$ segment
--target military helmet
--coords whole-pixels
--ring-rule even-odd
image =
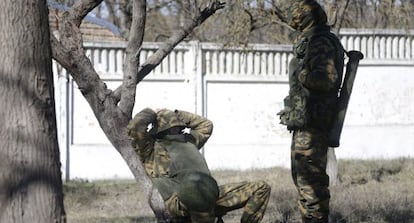
[[[288,25],[297,30],[303,31],[305,28],[310,27],[316,25],[323,25],[327,24],[327,16],[325,12],[319,3],[315,0],[294,0],[290,5],[287,11],[287,15]]]
[[[219,196],[219,191],[217,183],[214,178],[209,175],[205,173],[197,172],[190,172],[180,176],[180,184],[178,192],[178,196],[181,202],[188,208],[190,212],[206,212],[210,211],[214,209]]]
[[[157,133],[160,133],[164,131],[173,127],[176,127],[181,126],[185,127],[186,125],[183,121],[179,119],[177,113],[173,111],[167,109],[163,109],[157,112]]]

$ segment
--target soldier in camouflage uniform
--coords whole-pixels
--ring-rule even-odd
[[[158,189],[165,202],[167,210],[173,218],[173,222],[188,223],[205,223],[222,222],[221,217],[230,211],[244,207],[244,211],[241,219],[241,223],[251,223],[260,222],[263,217],[270,195],[270,188],[264,181],[254,182],[243,182],[219,186],[212,176],[204,158],[199,151],[211,135],[213,128],[212,121],[195,114],[183,111],[163,109],[156,112],[148,107],[138,113],[128,125],[128,134],[132,140],[132,145],[144,165],[145,171],[151,178],[153,183]]]
[[[288,13],[289,25],[295,29],[297,34],[294,46],[294,57],[291,61],[289,67],[289,82],[290,88],[288,96],[284,100],[284,109],[279,113],[282,124],[286,125],[289,131],[293,132],[291,150],[291,167],[293,180],[299,194],[298,204],[304,222],[328,222],[330,193],[328,188],[329,184],[329,178],[326,173],[328,141],[328,134],[332,126],[332,121],[336,110],[337,96],[341,83],[344,64],[344,51],[340,42],[327,25],[327,16],[321,6],[314,0],[296,0],[291,3]]]

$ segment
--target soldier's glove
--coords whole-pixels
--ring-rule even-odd
[[[298,80],[303,84],[307,83],[306,82],[306,79],[308,75],[308,70],[306,69],[302,69],[299,74],[298,76]]]
[[[283,109],[276,114],[278,116],[282,116],[286,114],[286,113],[285,109]]]
[[[278,115],[280,120],[280,124],[287,125],[287,119],[288,111],[285,109],[282,110],[276,114]]]

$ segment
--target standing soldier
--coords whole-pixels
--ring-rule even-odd
[[[270,195],[270,188],[264,181],[254,182],[243,182],[218,186],[215,180],[212,176],[204,158],[199,151],[211,135],[213,128],[212,121],[195,114],[183,111],[163,109],[156,112],[148,107],[138,113],[128,125],[128,133],[132,140],[132,145],[143,163],[146,172],[151,178],[153,183],[157,188],[165,202],[168,213],[173,217],[173,222],[186,223],[214,223],[216,218],[222,223],[221,217],[230,211],[244,207],[244,211],[241,219],[241,223],[253,223],[260,222],[263,217]]]
[[[330,32],[330,28],[327,24],[327,16],[321,6],[314,0],[293,0],[287,13],[289,25],[295,29],[297,34],[294,45],[294,57],[291,61],[289,67],[289,84],[290,88],[288,96],[284,100],[284,109],[279,113],[282,124],[286,125],[288,130],[293,132],[291,148],[291,167],[293,180],[299,194],[299,209],[304,223],[327,223],[329,215],[329,202],[330,198],[329,185],[329,178],[326,173],[328,137],[336,110],[337,98],[341,83],[344,64],[344,49],[336,36]]]

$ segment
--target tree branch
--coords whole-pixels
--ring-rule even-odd
[[[124,71],[123,82],[121,86],[121,96],[119,104],[120,111],[131,116],[135,102],[137,76],[135,75],[138,69],[139,65],[139,59],[140,49],[142,45],[145,30],[146,14],[146,0],[133,0],[133,8],[131,28],[126,48],[126,56],[124,62]]]
[[[63,17],[62,24],[59,28],[59,39],[63,46],[65,46],[71,54],[75,54],[78,56],[85,56],[84,51],[82,46],[83,44],[82,36],[81,32],[79,28],[82,21],[84,17],[98,5],[104,0],[80,0],[75,3],[69,10],[63,13]]]
[[[286,24],[288,23],[286,22],[288,22],[286,17],[282,10],[278,7],[276,6],[272,7],[274,8],[273,12],[280,20],[282,22]]]
[[[340,29],[342,28],[342,24],[345,18],[345,14],[349,5],[350,0],[347,0],[343,10],[342,9],[342,13],[341,13],[338,26],[336,26],[336,30],[335,33],[339,34]]]
[[[252,13],[248,10],[244,8],[243,10],[248,17],[249,17],[250,23],[249,33],[250,33],[254,30],[256,29],[256,24],[255,24],[257,21],[254,17]]]
[[[85,54],[83,47],[83,43],[82,34],[79,27],[82,20],[93,8],[100,4],[103,0],[84,0],[78,1],[67,12],[63,13],[63,18],[61,26],[59,26],[59,40],[52,35],[51,36],[52,54],[53,58],[67,70],[70,72],[82,93],[89,102],[93,110],[98,109],[111,91],[106,86],[104,82],[99,77],[88,57]],[[90,94],[91,90],[95,92],[94,94]]]
[[[102,111],[104,103],[108,97],[112,92],[100,78],[89,59],[84,55],[80,55],[80,53],[71,51],[72,47],[66,48],[55,36],[51,35],[50,40],[51,40],[52,58],[54,59],[69,72],[77,84],[79,89],[89,103],[93,111]],[[99,121],[99,117],[97,116],[97,117]]]
[[[79,27],[84,17],[95,8],[100,4],[101,4],[103,0],[79,0],[81,1],[76,1],[69,11],[70,17],[76,25],[78,27]]]
[[[136,74],[137,76],[137,80],[136,85],[147,76],[155,67],[161,63],[161,62],[173,49],[179,43],[193,31],[196,27],[200,25],[208,18],[224,7],[225,3],[216,0],[205,8],[194,17],[190,23],[184,25],[182,29],[173,34],[170,38],[166,40],[154,54],[149,57],[145,63],[140,66],[139,70]]]
[[[120,23],[118,17],[117,19],[113,3],[111,1],[107,0],[102,0],[104,1],[106,6],[107,6],[107,9],[109,16],[108,16],[110,21],[114,24],[119,28],[120,27]]]
[[[145,26],[145,9],[146,1],[140,0],[134,0],[133,7],[135,17],[133,19],[131,26],[132,30],[136,30],[130,33],[131,37],[129,38],[126,55],[123,84],[119,88],[115,90],[115,95],[121,98],[119,105],[119,108],[126,114],[132,114],[133,107],[135,101],[136,85],[146,77],[173,49],[179,43],[186,37],[198,26],[220,9],[224,8],[224,3],[216,0],[200,12],[187,24],[180,30],[179,30],[163,43],[157,51],[147,59],[145,63],[140,66],[138,61],[142,43]],[[132,34],[134,33],[142,33],[140,34]]]
[[[132,17],[130,2],[129,0],[120,0],[120,24],[121,36],[122,34],[123,38],[128,39],[128,37],[130,32],[131,20],[132,20],[131,15]]]

